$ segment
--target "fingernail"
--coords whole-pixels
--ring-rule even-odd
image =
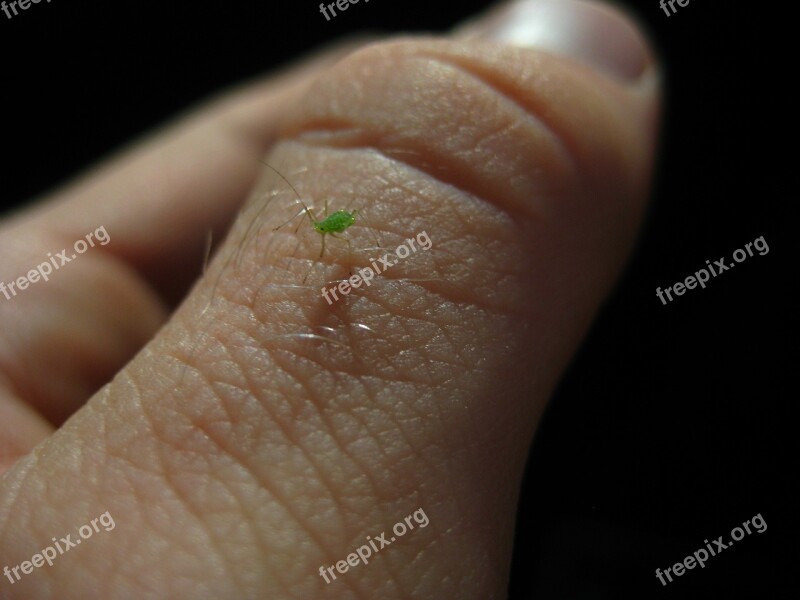
[[[534,48],[569,57],[612,77],[630,82],[636,82],[652,60],[646,41],[634,23],[620,11],[602,3],[577,0],[519,0],[503,6],[465,29],[466,37],[475,37],[522,47]]]

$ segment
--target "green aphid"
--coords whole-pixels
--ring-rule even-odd
[[[284,180],[294,192],[298,201],[304,209],[301,212],[306,214],[311,222],[313,229],[321,235],[322,239],[321,249],[319,259],[323,257],[325,250],[325,237],[329,235],[337,239],[342,240],[347,243],[349,252],[352,252],[352,247],[349,239],[336,235],[344,232],[356,222],[356,218],[358,211],[355,209],[351,211],[343,210],[338,210],[328,215],[328,204],[326,198],[325,205],[325,216],[322,220],[318,220],[311,209],[302,200],[299,193],[289,181],[278,171],[266,163],[269,167]],[[284,226],[299,215],[295,215],[285,223],[275,228],[277,230]],[[377,246],[380,246],[376,239]],[[308,273],[303,281],[308,277]]]
[[[315,219],[313,213],[304,205],[307,214],[311,220],[313,228],[322,235],[322,249],[320,255],[320,259],[323,255],[325,246],[325,235],[331,235],[337,238],[336,233],[342,233],[355,223],[357,211],[355,209],[351,212],[344,210],[338,210],[319,221]],[[349,246],[350,242],[345,238],[338,238],[345,240]],[[327,212],[327,201],[326,203],[326,214]]]

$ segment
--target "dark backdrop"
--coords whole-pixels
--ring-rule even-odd
[[[626,3],[652,32],[665,66],[667,91],[663,141],[652,206],[639,245],[620,286],[610,298],[547,411],[531,453],[521,500],[510,598],[787,598],[798,566],[798,445],[793,410],[798,395],[792,383],[791,334],[797,323],[789,288],[796,290],[788,209],[797,200],[795,72],[792,20],[771,4],[694,1],[668,18],[653,0]],[[149,1],[79,2],[56,0],[35,5],[10,21],[0,12],[0,132],[0,197],[9,206],[22,204],[212,92],[261,73],[327,41],[352,32],[441,31],[489,3],[479,1],[377,0],[357,5],[328,23],[318,12],[318,1],[257,2]],[[760,512],[768,527],[663,588],[654,575],[672,564]],[[726,256],[762,235],[771,249],[665,306],[654,294],[720,257]]]

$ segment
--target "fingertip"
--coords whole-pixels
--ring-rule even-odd
[[[649,42],[640,25],[629,13],[607,3],[582,0],[515,0],[501,5],[479,19],[473,21],[458,30],[458,35],[463,38],[493,41],[524,48],[538,49],[572,59],[604,75],[622,83],[635,84],[655,65],[655,58]]]

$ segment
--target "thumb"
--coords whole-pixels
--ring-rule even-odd
[[[320,257],[321,238],[306,218],[274,231],[300,209],[289,187],[269,169],[203,280],[155,340],[53,437],[5,475],[0,499],[0,564],[16,565],[107,511],[116,521],[112,532],[94,537],[41,570],[3,582],[2,597],[339,598],[501,598],[506,587],[518,484],[529,444],[544,403],[622,267],[641,217],[651,168],[657,100],[656,68],[640,34],[619,12],[592,4],[567,0],[513,5],[452,39],[409,39],[369,46],[331,67],[284,117],[280,140],[267,162],[278,166],[321,224],[324,210],[358,211],[352,228],[327,221],[348,243],[328,238]],[[321,294],[345,278],[330,302]]]

